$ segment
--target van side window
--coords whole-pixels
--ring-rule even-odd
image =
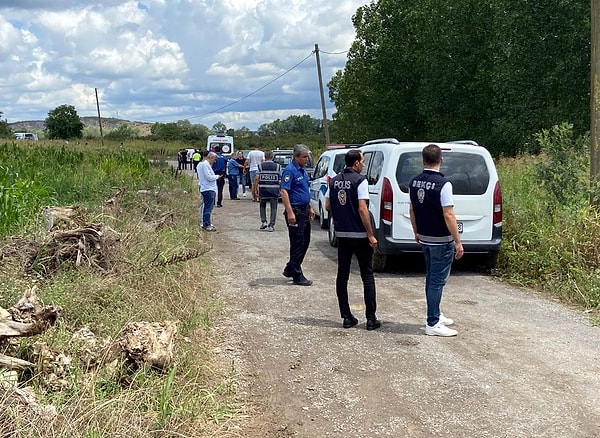
[[[330,159],[329,157],[323,156],[318,162],[315,169],[313,178],[320,178],[326,175],[327,170]]]
[[[375,151],[372,155],[369,160],[369,167],[366,175],[369,185],[375,185],[379,180],[382,172],[384,161],[384,157],[383,152],[379,151]],[[366,163],[366,157],[365,160]]]

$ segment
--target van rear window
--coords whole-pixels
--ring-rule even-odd
[[[485,193],[489,184],[490,177],[484,157],[480,155],[460,152],[453,152],[451,153],[443,153],[443,162],[440,171],[452,182],[454,195],[480,195]],[[417,152],[409,152],[401,154],[396,171],[396,180],[402,192],[408,193],[408,183],[415,176],[422,172],[423,168],[421,151]]]

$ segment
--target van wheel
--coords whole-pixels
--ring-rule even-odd
[[[332,218],[330,216],[329,220],[328,235],[329,242],[332,247],[337,247],[338,243],[337,238],[335,234],[334,222]]]
[[[380,253],[376,248],[373,253],[373,270],[376,272],[384,272],[387,264],[387,255]]]
[[[322,205],[319,205],[319,224],[321,229],[327,229],[329,226],[328,221],[329,220],[324,218],[324,213]]]
[[[498,258],[498,252],[494,252],[496,253],[489,254],[483,257],[480,262],[480,266],[484,269],[486,270],[490,270],[496,267]]]

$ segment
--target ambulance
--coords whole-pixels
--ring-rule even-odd
[[[210,151],[215,152],[216,145],[221,147],[221,152],[225,155],[230,155],[234,153],[234,141],[232,136],[229,136],[223,133],[218,133],[214,135],[209,135],[207,141],[207,150]]]

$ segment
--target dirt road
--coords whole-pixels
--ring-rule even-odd
[[[446,315],[454,318],[459,335],[454,338],[427,337],[424,333],[425,298],[422,264],[400,266],[393,272],[376,275],[378,314],[383,324],[380,330],[366,332],[360,278],[355,265],[350,279],[351,303],[361,324],[351,329],[342,329],[335,294],[336,250],[328,245],[326,232],[313,223],[312,243],[303,267],[306,276],[315,281],[312,287],[293,286],[281,273],[288,256],[287,232],[280,212],[274,233],[259,231],[258,205],[250,200],[225,201],[223,208],[214,210],[213,221],[218,231],[205,237],[215,245],[212,254],[222,281],[218,289],[226,302],[227,316],[215,327],[223,342],[221,349],[223,362],[232,364],[241,379],[240,396],[251,416],[237,436],[250,437],[520,437],[600,437],[600,328],[590,326],[583,316],[526,290],[508,286],[467,269],[453,272],[441,305]]]

